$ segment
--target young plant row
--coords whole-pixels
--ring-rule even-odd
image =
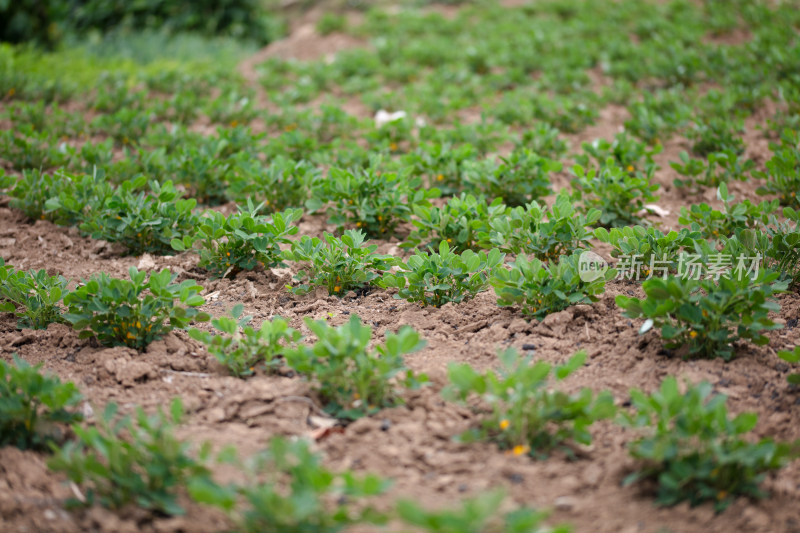
[[[249,482],[223,485],[213,480],[210,446],[204,445],[194,454],[189,443],[176,439],[172,430],[184,417],[179,398],[172,403],[169,417],[160,410],[149,417],[139,408],[134,418],[118,416],[116,404],[109,404],[93,426],[82,426],[76,408],[83,399],[74,385],[45,376],[19,358],[12,365],[0,360],[0,387],[4,393],[0,411],[1,445],[52,450],[51,469],[64,472],[78,488],[80,498],[72,503],[117,508],[133,503],[147,510],[168,515],[182,515],[181,495],[188,494],[197,503],[221,507],[246,531],[258,531],[267,525],[282,524],[282,530],[334,531],[350,523],[384,524],[389,516],[366,505],[366,497],[381,493],[390,485],[379,477],[327,471],[305,442],[273,438],[265,452],[242,462],[233,448],[220,452],[218,460],[239,466]],[[757,414],[745,413],[730,417],[724,395],[711,395],[711,384],[685,385],[683,393],[675,378],[667,378],[651,395],[635,389],[630,392],[631,408],[619,410],[608,391],[597,394],[585,388],[568,395],[559,383],[583,366],[587,354],[581,351],[561,366],[532,361],[510,348],[500,353],[500,369],[479,373],[467,364],[451,364],[448,371],[450,383],[442,392],[447,399],[464,403],[473,409],[478,423],[459,438],[463,441],[488,440],[510,455],[544,459],[555,448],[571,453],[577,446],[591,444],[590,425],[599,420],[613,418],[635,432],[628,451],[638,463],[623,484],[648,479],[658,486],[656,504],[670,506],[687,500],[693,506],[711,501],[718,513],[740,496],[759,498],[766,496],[759,486],[766,475],[800,456],[800,442],[784,443],[765,438],[756,442],[745,437],[757,424]],[[501,517],[480,502],[503,499],[497,494],[471,501],[459,512],[429,512],[410,502],[397,503],[395,518],[432,532],[443,517],[454,522],[447,531],[474,531],[476,520],[491,531],[505,523],[498,531],[535,531],[545,515],[524,509]],[[317,357],[332,358],[343,342],[360,343],[364,329],[341,327],[337,333],[341,342],[331,346],[320,342],[309,349]],[[57,444],[58,426],[71,423],[71,439],[61,445]],[[325,502],[336,496],[337,504],[330,508]],[[315,330],[333,329],[320,322]],[[292,484],[283,484],[287,474]]]

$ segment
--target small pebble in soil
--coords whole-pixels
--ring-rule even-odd
[[[524,477],[520,474],[516,473],[511,473],[508,477],[511,483],[514,484],[520,484],[524,481]]]
[[[536,349],[536,345],[531,343],[527,343],[522,345],[522,349],[527,351],[531,351]]]
[[[387,431],[390,429],[391,425],[391,421],[387,419],[383,419],[380,427],[381,431]]]
[[[786,322],[786,327],[787,329],[791,329],[795,328],[798,324],[798,319],[792,318],[793,319],[788,319]]]
[[[467,491],[468,490],[468,486],[467,485],[462,483],[458,487],[458,491],[461,493],[463,493]]]

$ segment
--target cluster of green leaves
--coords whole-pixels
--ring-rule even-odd
[[[561,256],[571,254],[581,248],[588,247],[592,234],[589,229],[601,218],[601,211],[593,208],[587,210],[585,214],[578,212],[566,192],[562,191],[556,198],[552,208],[532,202],[523,207],[518,207],[508,210],[489,220],[489,230],[481,234],[481,245],[486,248],[497,247],[503,252],[517,255],[530,254],[543,261],[557,260]]]
[[[656,270],[660,270],[662,277],[677,270],[680,253],[685,250],[694,250],[695,244],[702,235],[698,232],[683,228],[679,231],[670,231],[666,234],[653,227],[633,226],[625,226],[620,228],[613,228],[609,231],[604,228],[597,228],[594,232],[594,236],[602,242],[610,244],[613,248],[611,255],[616,258],[628,258],[630,266],[639,265],[636,274],[643,273],[648,276],[656,275]]]
[[[725,395],[711,395],[712,386],[707,382],[687,387],[686,393],[681,394],[676,379],[670,376],[662,382],[660,389],[649,395],[639,390],[631,390],[633,412],[622,414],[625,425],[641,430],[645,434],[630,444],[630,454],[640,462],[640,467],[625,479],[626,485],[646,478],[657,482],[657,500],[658,505],[671,506],[686,500],[693,506],[706,502],[713,502],[715,510],[721,512],[739,496],[762,498],[766,494],[758,487],[766,473],[779,468],[800,455],[800,444],[776,443],[769,439],[752,442],[742,437],[756,426],[758,416],[754,413],[743,413],[733,418],[729,418]]]
[[[796,364],[800,362],[800,346],[796,346],[793,350],[784,350],[776,352],[778,356],[785,361]],[[800,384],[800,373],[793,373],[786,376],[789,383],[797,385]]]
[[[507,204],[511,206],[520,206],[547,195],[551,193],[549,174],[560,171],[563,166],[561,162],[542,157],[526,149],[522,149],[513,151],[507,158],[501,158],[499,163],[490,159],[474,162],[464,167],[464,184],[469,186],[471,190],[488,198],[500,198]]]
[[[208,350],[233,376],[242,377],[253,375],[258,367],[262,367],[269,372],[275,372],[282,364],[280,358],[287,346],[299,341],[301,337],[299,332],[289,327],[287,321],[280,317],[263,321],[259,330],[249,325],[252,316],[242,316],[244,305],[238,304],[231,310],[231,317],[213,318],[210,325],[225,335],[214,335],[210,332],[193,328],[189,330],[189,335],[204,344]]]
[[[723,204],[723,211],[717,211],[705,203],[691,205],[689,209],[681,207],[679,223],[690,226],[693,232],[700,232],[704,238],[716,239],[722,236],[729,236],[734,234],[736,230],[769,223],[769,215],[778,210],[778,200],[764,201],[759,204],[754,204],[748,200],[735,204],[731,203],[734,197],[729,192],[726,183],[721,183],[717,190],[717,197]]]
[[[180,515],[185,512],[178,500],[191,479],[209,477],[209,471],[204,464],[210,450],[205,446],[197,460],[189,454],[190,444],[177,439],[174,434],[174,425],[180,423],[184,413],[180,399],[176,398],[171,404],[169,417],[159,408],[155,414],[147,416],[139,407],[134,421],[130,416],[117,417],[118,406],[113,403],[107,405],[95,426],[83,428],[76,424],[73,428],[77,438],[54,450],[54,455],[48,463],[50,469],[65,473],[68,479],[84,489],[85,501],[71,500],[72,504],[92,505],[96,503],[108,508],[117,509],[129,504],[168,515]]]
[[[617,164],[610,156],[599,168],[586,169],[580,165],[575,165],[573,169],[576,176],[572,183],[573,189],[573,200],[581,202],[585,210],[598,209],[602,212],[598,220],[601,225],[611,227],[640,222],[640,218],[638,214],[646,205],[658,199],[653,193],[659,188],[658,184],[651,183],[654,167],[650,167],[643,172],[638,170],[630,172]]]
[[[488,287],[490,278],[503,262],[505,256],[496,248],[489,252],[466,250],[460,254],[453,252],[446,241],[440,241],[438,252],[417,252],[404,263],[399,263],[399,270],[395,273],[386,273],[378,283],[381,287],[399,289],[396,298],[438,307],[450,302],[458,303],[466,299],[471,298]]]
[[[441,142],[423,142],[416,151],[406,154],[403,159],[406,164],[413,167],[415,175],[420,174],[424,175],[430,185],[441,189],[444,194],[451,194],[459,191],[463,188],[462,177],[466,164],[478,157],[478,150],[469,143],[455,146],[451,143]]]
[[[428,379],[423,375],[416,375],[404,365],[403,355],[417,351],[425,345],[416,331],[408,327],[401,328],[397,333],[387,333],[385,343],[379,345],[373,350],[367,350],[372,334],[372,328],[363,324],[357,315],[352,315],[348,322],[338,327],[331,327],[325,322],[306,319],[306,324],[318,339],[312,346],[303,345],[286,349],[284,355],[288,365],[296,371],[317,381],[318,392],[327,412],[344,419],[354,419],[371,414],[385,407],[394,406],[402,401],[396,392],[398,387],[417,387]]]
[[[520,454],[542,455],[570,441],[588,445],[592,442],[588,429],[595,421],[612,417],[616,413],[612,395],[606,391],[596,395],[587,387],[573,395],[548,389],[551,375],[557,380],[563,380],[583,365],[586,358],[586,352],[578,352],[564,365],[555,367],[544,361],[533,363],[530,357],[521,357],[513,347],[499,353],[501,367],[498,372],[491,370],[481,374],[467,364],[451,363],[448,369],[450,384],[445,390],[446,397],[464,402],[478,396],[492,413],[483,417],[480,428],[472,430],[462,437],[471,440],[492,440],[501,448]]]
[[[386,522],[385,515],[361,503],[363,499],[380,494],[388,488],[388,483],[375,475],[357,476],[350,471],[334,472],[322,466],[321,457],[313,452],[309,443],[303,440],[293,440],[277,437],[270,440],[267,449],[239,466],[249,477],[248,484],[221,486],[202,477],[195,477],[189,485],[189,491],[195,501],[223,508],[231,514],[240,531],[254,533],[265,531],[333,533],[357,524],[382,524]],[[229,453],[226,461],[240,463],[236,457]],[[245,509],[236,509],[239,499]]]
[[[228,175],[229,186],[225,195],[238,202],[249,199],[263,203],[267,208],[273,211],[302,207],[311,196],[313,191],[320,187],[321,171],[307,160],[296,160],[280,155],[270,160],[266,166],[254,156],[242,151],[233,156],[232,166]]]
[[[366,232],[369,237],[385,238],[393,235],[396,227],[401,221],[408,220],[415,205],[429,205],[429,199],[438,197],[441,192],[437,189],[422,189],[420,178],[411,178],[409,171],[397,172],[384,172],[372,167],[352,170],[333,168],[329,171],[328,177],[316,191],[314,196],[306,205],[313,211],[330,202],[334,203],[328,210],[330,217],[329,223],[342,227],[346,224],[352,224]]]
[[[53,132],[36,130],[30,125],[25,124],[20,126],[17,130],[5,130],[0,133],[0,151],[16,170],[39,169],[49,169],[62,166],[68,162],[73,155],[74,150],[56,136]]]
[[[47,0],[40,2],[25,1],[0,4],[0,13],[3,21],[0,25],[0,40],[17,43],[32,42],[40,44],[53,45],[69,34],[96,31],[106,32],[123,29],[156,29],[172,32],[196,31],[209,35],[224,35],[240,38],[252,39],[264,45],[275,37],[274,26],[259,3],[253,0],[227,0],[221,3],[206,0],[165,5],[159,2],[149,2],[134,6],[122,1],[110,1],[92,0],[81,2],[70,0]]]
[[[12,313],[19,318],[18,328],[45,329],[51,323],[63,321],[60,303],[68,292],[67,288],[68,282],[62,275],[50,276],[43,270],[20,271],[7,264],[0,257],[0,312]]]
[[[43,173],[39,170],[35,169],[25,169],[9,191],[9,196],[11,197],[10,206],[23,212],[29,219],[37,220],[46,218],[45,211],[45,204],[52,197],[58,196],[65,187],[64,181],[60,176]]]
[[[124,345],[140,350],[176,327],[184,328],[192,321],[207,321],[210,316],[195,309],[206,301],[198,294],[203,288],[189,279],[181,283],[174,283],[177,274],[171,274],[168,268],[149,276],[132,266],[129,270],[130,280],[112,278],[103,272],[94,276],[63,298],[69,312],[63,316],[80,332],[80,338],[96,337],[101,344],[108,346]]]
[[[552,528],[545,527],[541,524],[547,517],[547,513],[527,508],[519,508],[500,515],[497,510],[501,508],[505,496],[502,490],[494,490],[463,501],[459,509],[449,509],[433,511],[426,510],[417,503],[409,500],[398,501],[396,508],[399,518],[407,525],[414,526],[416,531],[431,533],[569,533],[571,528],[563,525]]]
[[[535,258],[529,259],[520,254],[508,268],[498,268],[492,275],[490,282],[498,298],[497,303],[501,306],[510,306],[519,305],[523,315],[542,320],[548,314],[562,310],[571,305],[595,302],[604,290],[606,282],[616,276],[616,270],[611,268],[593,275],[581,277],[580,255],[584,252],[576,252],[568,256],[561,256],[557,262],[545,263]]]
[[[610,142],[605,139],[598,139],[590,143],[582,142],[582,149],[584,153],[576,157],[576,162],[586,168],[590,162],[590,157],[599,165],[603,165],[610,157],[616,164],[630,174],[634,174],[637,169],[645,169],[649,174],[649,169],[656,167],[652,157],[661,152],[663,148],[659,143],[652,149],[645,144],[629,136],[628,132],[624,131],[615,135],[614,140]]]
[[[782,134],[780,144],[771,143],[770,147],[773,153],[772,157],[766,162],[767,171],[756,175],[766,179],[766,183],[757,189],[758,194],[777,194],[780,204],[800,209],[800,200],[797,195],[800,190],[800,131],[794,131],[787,129]]]
[[[646,298],[642,299],[620,295],[616,296],[616,302],[628,318],[646,318],[639,333],[645,333],[654,326],[660,328],[665,347],[671,349],[688,347],[688,357],[721,357],[727,361],[734,356],[734,342],[740,339],[746,339],[758,345],[768,344],[768,339],[762,332],[783,327],[768,318],[769,312],[781,310],[779,304],[770,298],[786,289],[787,283],[778,281],[779,273],[762,271],[755,281],[746,273],[734,271],[717,279],[695,279],[685,276],[670,276],[665,279],[655,278],[647,280],[642,285]]]
[[[61,382],[57,377],[49,377],[40,373],[41,364],[34,367],[14,354],[14,365],[0,359],[0,446],[11,445],[21,449],[46,449],[48,445],[56,440],[58,426],[81,420],[82,415],[73,409],[83,399],[74,384]]]
[[[97,211],[90,213],[85,221],[80,225],[81,230],[95,238],[123,244],[129,253],[137,255],[147,252],[161,255],[173,253],[171,240],[194,232],[197,224],[197,218],[193,211],[197,201],[193,199],[183,199],[170,180],[161,184],[155,180],[149,183],[149,193],[142,190],[147,183],[145,175],[135,179],[123,182]]]
[[[302,209],[289,209],[282,213],[275,213],[270,216],[258,214],[263,206],[254,206],[249,200],[247,208],[226,216],[219,212],[210,210],[196,220],[196,233],[187,233],[181,238],[171,239],[171,245],[174,250],[181,251],[196,249],[200,259],[198,266],[208,271],[213,278],[232,276],[243,270],[252,270],[260,264],[266,267],[282,266],[280,245],[292,242],[288,237],[297,233],[298,228],[291,224],[302,216]]]
[[[487,232],[493,220],[510,211],[498,197],[488,206],[485,197],[463,193],[459,196],[452,196],[443,207],[427,206],[415,206],[413,224],[415,228],[400,246],[404,248],[413,248],[434,249],[439,242],[446,241],[453,251],[457,253],[470,249],[475,251],[482,247],[481,236]]]
[[[376,254],[377,245],[365,245],[366,235],[358,230],[346,230],[340,239],[325,232],[324,241],[316,237],[303,236],[299,241],[294,241],[290,250],[285,251],[282,257],[289,261],[309,263],[309,271],[301,270],[294,278],[305,283],[291,289],[293,293],[302,294],[307,293],[317,286],[326,287],[330,295],[342,295],[351,290],[361,289],[372,283],[398,262],[393,256]]]
[[[707,162],[697,159],[692,159],[685,151],[679,154],[680,162],[670,162],[670,166],[686,179],[676,178],[673,182],[676,187],[685,187],[695,192],[702,187],[717,187],[733,179],[745,181],[755,166],[755,162],[732,150],[708,153]]]

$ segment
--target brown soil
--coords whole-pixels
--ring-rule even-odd
[[[77,281],[100,271],[123,277],[130,266],[173,269],[183,278],[197,278],[206,289],[206,311],[220,316],[240,301],[256,322],[279,315],[308,335],[303,318],[325,319],[337,326],[356,313],[375,328],[375,339],[406,324],[418,329],[427,341],[427,348],[407,358],[408,365],[431,376],[432,386],[406,396],[407,404],[359,421],[315,443],[329,466],[379,474],[395,481],[392,490],[378,501],[384,508],[399,497],[412,498],[432,507],[446,506],[491,487],[503,486],[514,503],[554,510],[550,523],[573,523],[576,532],[800,532],[800,461],[780,471],[764,482],[772,497],[759,502],[740,499],[724,513],[716,516],[710,506],[659,509],[640,487],[620,487],[633,463],[625,449],[633,434],[609,422],[593,426],[594,443],[572,460],[559,454],[542,461],[506,455],[491,444],[459,444],[452,439],[478,420],[469,410],[444,402],[439,394],[450,362],[467,362],[481,370],[495,366],[497,349],[512,346],[530,351],[536,359],[560,364],[581,348],[589,353],[588,363],[562,385],[569,389],[611,390],[620,406],[633,386],[652,392],[667,375],[694,382],[709,380],[717,392],[728,395],[731,412],[756,411],[759,416],[756,437],[800,439],[800,395],[785,382],[788,369],[774,352],[800,344],[800,294],[782,294],[780,318],[788,327],[771,333],[768,347],[741,344],[734,361],[686,361],[666,355],[655,332],[638,336],[639,323],[623,317],[613,301],[616,294],[640,294],[638,284],[612,281],[599,303],[574,307],[529,324],[515,309],[497,308],[492,291],[464,303],[433,310],[392,298],[392,293],[378,289],[364,296],[338,298],[319,293],[298,297],[284,290],[292,274],[287,268],[241,274],[236,280],[207,281],[195,268],[196,257],[122,257],[112,245],[81,237],[76,229],[55,226],[46,221],[27,222],[20,214],[0,206],[0,255],[19,268],[44,268]],[[180,331],[150,345],[145,353],[99,347],[61,324],[42,331],[18,331],[11,316],[0,316],[0,358],[10,361],[13,353],[78,386],[95,413],[112,400],[126,413],[138,406],[151,411],[180,395],[191,416],[179,433],[197,444],[207,439],[217,447],[234,443],[244,456],[259,450],[274,435],[313,436],[309,387],[301,378],[258,376],[244,381],[229,377],[197,343]],[[60,504],[74,493],[61,476],[48,472],[45,454],[0,448],[0,531],[109,531],[215,531],[230,526],[222,515],[192,505],[186,517],[161,520],[130,509],[115,514],[101,509],[67,513]],[[699,197],[684,197],[672,187],[673,172],[668,164],[685,147],[685,140],[666,140],[656,179],[662,186],[660,205],[672,213],[664,219],[652,219],[674,228],[680,206],[715,199],[712,190]],[[348,39],[293,36],[258,55],[243,72],[272,54],[308,59],[356,44]],[[604,109],[597,124],[570,139],[573,149],[596,137],[612,138],[626,118],[623,108]],[[757,115],[748,125],[748,154],[762,164],[767,156],[766,141],[753,126],[764,121]],[[321,217],[305,217],[300,233],[319,234],[327,227]],[[738,198],[754,198],[755,182],[733,184]],[[400,254],[395,243],[381,243],[381,252]],[[300,39],[311,44],[308,53],[294,47]],[[234,471],[220,474],[236,478]]]

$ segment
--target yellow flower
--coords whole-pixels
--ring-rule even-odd
[[[452,243],[452,239],[450,238],[448,238],[447,241],[448,243]]]
[[[357,400],[358,399],[360,399],[360,394],[358,392],[354,392],[353,394],[353,398]]]
[[[131,332],[127,332],[126,337],[126,338],[130,339],[134,339],[135,338],[133,334]]]
[[[397,150],[397,143],[393,142],[390,145],[390,150],[395,151]]]
[[[510,423],[507,419],[504,419],[500,421],[499,426],[501,430],[505,430],[509,427]]]
[[[512,450],[513,455],[518,456],[526,454],[530,451],[530,447],[526,445],[516,445]]]
[[[696,331],[692,330],[693,331],[690,331],[689,335],[691,338],[695,338],[699,335],[698,334]]]
[[[443,174],[438,174],[436,179],[438,180],[436,181],[443,181],[444,179],[444,178]]]
[[[139,328],[141,328],[141,324],[138,320],[136,323],[136,327]]]
[[[231,127],[236,127],[238,125],[238,121],[234,119],[234,120],[231,121],[230,124]]]
[[[229,251],[227,252],[226,253],[227,257],[230,257],[231,253]]]
[[[629,172],[633,172],[635,169],[633,165],[628,165],[626,170]]]
[[[702,310],[702,315],[703,317],[707,317],[709,316],[707,311],[706,310]]]
[[[9,89],[7,93],[8,97],[12,97],[15,93],[15,87],[14,89],[13,87]]]
[[[726,498],[727,496],[727,492],[723,490],[722,490],[718,492],[717,497],[718,500],[722,500]]]
[[[337,285],[337,286],[334,287],[334,292],[339,292],[341,289],[341,287]]]

